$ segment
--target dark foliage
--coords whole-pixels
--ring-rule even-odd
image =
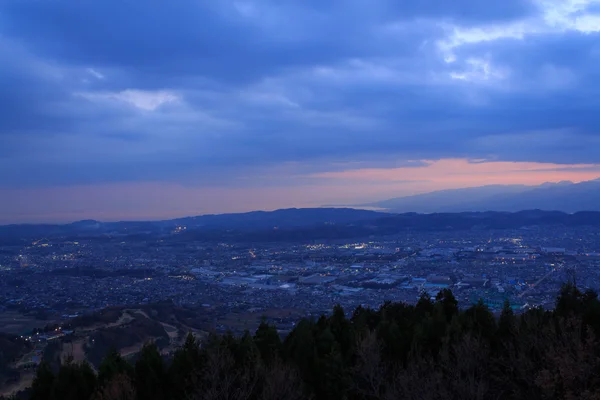
[[[125,326],[120,326],[98,329],[90,337],[92,340],[86,344],[85,349],[89,361],[95,366],[99,366],[103,358],[111,348],[123,348],[142,343],[150,337],[161,341],[161,343],[169,343],[169,338],[160,322],[147,318],[136,318]]]
[[[5,334],[0,333],[0,386],[8,383],[12,380],[19,379],[19,373],[10,367],[22,354],[32,349],[31,343],[20,338]]]
[[[31,399],[124,399],[214,400],[221,399],[358,399],[462,399],[571,399],[600,400],[600,302],[594,292],[582,292],[573,285],[566,285],[558,297],[555,311],[532,309],[517,317],[507,302],[497,320],[481,301],[462,312],[450,290],[442,291],[434,300],[423,294],[416,305],[386,302],[377,310],[358,307],[349,319],[341,307],[335,307],[331,316],[314,320],[302,319],[282,343],[275,327],[263,321],[253,337],[248,331],[242,337],[212,335],[201,344],[191,334],[167,364],[154,344],[148,343],[141,351],[135,365],[129,365],[114,349],[105,357],[96,376],[87,364],[64,363],[56,375],[45,363],[40,366],[31,391]]]

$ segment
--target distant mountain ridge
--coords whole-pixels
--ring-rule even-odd
[[[501,211],[514,212],[533,209],[560,211],[568,213],[574,213],[580,211],[600,211],[600,180],[596,180],[573,183],[569,181],[564,181],[556,183],[547,183],[537,186],[513,185],[491,185],[470,188],[445,190],[416,195],[390,199],[368,204],[368,206],[376,207],[384,211],[394,213],[415,212],[420,213],[484,211]]]
[[[156,234],[169,233],[180,226],[188,230],[217,231],[237,230],[247,232],[274,229],[293,229],[326,225],[347,224],[368,220],[374,220],[386,215],[380,212],[348,208],[308,208],[300,209],[293,208],[271,211],[256,211],[245,213],[221,214],[214,214],[159,221],[133,221],[103,222],[92,220],[77,221],[69,224],[16,224],[0,226],[0,237],[22,238],[52,236],[119,234],[125,235],[140,234]]]
[[[517,212],[492,212],[429,213],[425,214],[413,213],[396,214],[350,209],[323,208],[319,209],[291,209],[268,212],[259,212],[192,217],[167,221],[132,222],[115,222],[105,223],[94,221],[86,221],[63,225],[22,225],[0,226],[0,245],[19,245],[26,241],[35,241],[40,239],[61,238],[65,240],[100,240],[120,243],[125,239],[150,243],[158,242],[185,242],[190,241],[213,242],[285,242],[304,243],[316,240],[335,240],[389,236],[412,231],[439,231],[456,230],[517,229],[528,227],[555,226],[570,227],[589,226],[600,227],[600,212],[594,211],[579,212],[571,214],[558,211],[528,210]]]

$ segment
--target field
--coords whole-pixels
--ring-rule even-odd
[[[50,341],[43,351],[43,358],[56,368],[64,358],[72,357],[76,361],[88,361],[94,368],[98,367],[104,356],[110,348],[114,347],[121,352],[123,356],[134,359],[145,342],[153,341],[159,346],[161,353],[167,355],[171,353],[183,343],[188,332],[192,332],[197,338],[206,336],[207,316],[191,310],[179,308],[167,303],[160,303],[135,307],[112,307],[93,314],[77,317],[69,322],[74,334]],[[5,312],[0,314],[0,332],[6,332],[16,340],[20,340],[13,335],[19,335],[34,328],[42,328],[52,321],[43,321],[15,312]],[[9,394],[29,386],[32,379],[32,372],[18,367],[16,380],[9,383],[4,379],[4,384],[0,383],[0,394]],[[8,340],[5,347],[15,350]],[[253,322],[258,321],[259,316],[252,316]],[[4,364],[9,368],[9,361],[4,359]],[[22,351],[18,357],[23,357],[26,351]],[[17,357],[16,353],[10,357]]]
[[[0,313],[0,332],[17,335],[20,335],[35,328],[41,328],[53,322],[48,320],[39,320],[32,316],[28,316],[15,311],[5,311]]]
[[[9,385],[2,387],[0,384],[0,396],[9,396],[15,393],[30,387],[34,377],[34,372],[33,370],[26,373],[22,374],[20,380],[14,384]]]
[[[18,387],[22,381],[28,379],[27,369],[20,369],[18,366],[22,360],[26,362],[31,361],[34,349],[34,347],[31,343],[12,335],[2,333],[0,336],[0,390],[5,391],[6,387]]]
[[[68,357],[72,357],[74,361],[78,362],[86,360],[86,354],[85,356],[84,346],[86,341],[84,338],[79,340],[73,341],[69,343],[63,343],[62,348],[61,359],[64,359]]]

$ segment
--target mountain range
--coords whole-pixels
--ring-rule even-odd
[[[547,183],[537,186],[515,185],[490,185],[477,187],[436,191],[428,193],[390,199],[368,204],[364,206],[374,207],[386,212],[397,213],[411,212],[424,213],[481,211],[505,211],[512,212],[535,209],[558,211],[569,213],[581,211],[600,211],[600,179],[576,183],[565,181],[554,183]]]
[[[556,226],[568,227],[589,226],[600,227],[600,212],[594,211],[567,213],[556,211],[529,210],[512,213],[492,211],[483,212],[435,213],[407,213],[397,214],[351,209],[321,208],[317,209],[287,209],[268,212],[200,216],[168,221],[114,222],[83,221],[62,225],[18,225],[0,226],[0,245],[21,245],[25,242],[43,239],[61,238],[65,240],[101,240],[121,243],[125,237],[132,241],[152,243],[157,241],[175,243],[192,241],[215,242],[304,242],[316,240],[335,240],[355,238],[380,237],[413,231],[429,231],[505,229],[517,229],[525,227]]]
[[[388,214],[373,211],[348,208],[312,208],[296,209],[292,208],[272,211],[256,211],[244,213],[206,215],[159,221],[132,221],[104,222],[93,220],[86,220],[65,224],[17,224],[0,226],[0,239],[12,239],[17,240],[30,238],[85,236],[94,237],[108,235],[115,236],[149,235],[169,235],[175,233],[179,236],[186,237],[202,234],[208,237],[222,237],[236,234],[278,230],[298,230],[309,228],[335,226],[346,226],[361,221],[376,220]]]
[[[585,225],[600,226],[600,179],[576,183],[571,182],[547,183],[537,186],[513,185],[492,185],[470,188],[447,190],[390,199],[362,206],[375,207],[381,211],[374,211],[357,208],[324,208],[284,209],[267,212],[263,211],[233,214],[207,215],[160,221],[138,221],[104,222],[89,220],[65,224],[9,225],[0,227],[0,243],[18,243],[23,240],[56,237],[70,238],[93,237],[115,238],[124,236],[139,237],[141,241],[153,237],[167,237],[171,240],[207,240],[258,241],[296,241],[344,238],[394,234],[404,230],[431,230],[484,228],[492,229],[515,228],[536,225],[580,226]]]

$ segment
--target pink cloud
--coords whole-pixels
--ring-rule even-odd
[[[521,162],[485,161],[470,161],[466,159],[443,159],[434,161],[426,161],[426,166],[410,166],[395,168],[387,168],[357,169],[338,172],[329,172],[314,174],[313,177],[322,178],[361,181],[375,181],[390,182],[399,181],[421,190],[434,190],[465,187],[470,187],[494,184],[513,184],[536,185],[546,182],[558,182],[564,180],[569,180],[576,182],[594,179],[600,176],[600,164],[571,164],[567,165],[548,163]]]
[[[0,189],[0,223],[39,222],[65,222],[89,218],[107,221],[122,220],[152,220],[213,213],[242,212],[254,210],[268,210],[291,207],[316,207],[325,205],[362,204],[388,198],[444,189],[480,186],[492,184],[513,184],[536,185],[546,182],[569,180],[576,182],[594,179],[600,176],[600,165],[592,164],[563,165],[548,163],[516,162],[476,162],[463,159],[446,159],[435,161],[427,161],[425,166],[408,166],[384,169],[366,168],[299,176],[290,171],[289,183],[285,185],[235,188],[227,187],[195,187],[169,183],[146,182],[25,189]],[[302,183],[293,183],[296,178],[302,178]]]

